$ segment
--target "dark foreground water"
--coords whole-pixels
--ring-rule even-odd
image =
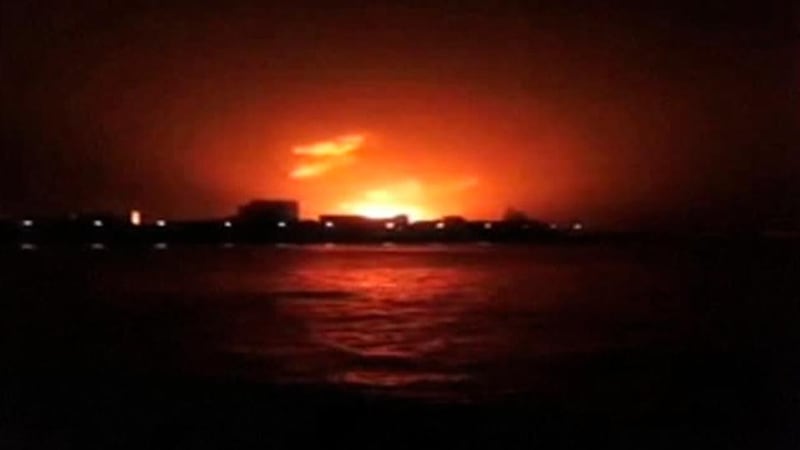
[[[246,247],[189,247],[161,249],[4,249],[0,254],[2,385],[0,404],[0,448],[129,448],[287,447],[307,444],[358,447],[474,447],[799,448],[800,440],[800,248],[796,241],[716,242],[689,243],[504,246]]]

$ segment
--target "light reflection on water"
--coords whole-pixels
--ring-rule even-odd
[[[672,296],[632,260],[596,260],[556,249],[521,250],[481,247],[373,247],[321,246],[308,248],[248,249],[225,253],[225,264],[196,262],[161,280],[165,285],[149,287],[185,295],[187,288],[203,295],[202,305],[214,328],[213,347],[222,357],[217,370],[253,378],[286,382],[331,383],[395,390],[416,394],[432,390],[440,393],[463,389],[486,391],[527,389],[542,361],[555,355],[590,352],[605,348],[632,346],[664,339],[661,326],[630,328],[628,324],[654,320],[656,309],[676,307],[668,301]],[[655,310],[640,300],[654,294],[663,296]]]
[[[508,392],[541,389],[559,377],[557,368],[578,356],[643,347],[681,345],[693,336],[685,260],[673,264],[669,258],[643,258],[635,253],[599,248],[471,246],[382,247],[322,246],[309,247],[234,247],[223,252],[216,249],[179,249],[116,257],[114,252],[102,252],[102,262],[91,268],[97,289],[106,300],[156,319],[147,328],[161,347],[174,346],[175,358],[185,358],[183,370],[275,382],[330,384],[382,390],[403,395],[502,395]]]
[[[472,304],[486,302],[485,271],[449,267],[416,262],[418,254],[389,257],[367,253],[308,267],[304,264],[292,270],[291,283],[302,290],[289,295],[272,284],[275,280],[265,280],[267,294],[276,299],[277,314],[301,324],[304,332],[301,336],[292,336],[296,341],[287,346],[305,347],[306,354],[324,362],[323,368],[307,360],[308,373],[298,374],[296,361],[287,361],[286,365],[294,378],[323,378],[330,382],[379,387],[393,387],[426,383],[452,383],[468,379],[469,375],[452,366],[454,346],[465,341],[454,334],[461,316],[468,313]],[[249,327],[235,336],[253,339],[253,328]],[[256,344],[252,350],[263,355],[267,345]],[[298,355],[289,351],[281,355],[290,359]]]

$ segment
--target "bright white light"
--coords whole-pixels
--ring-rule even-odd
[[[492,223],[488,222],[484,223],[484,228],[487,229],[491,229],[492,227]]]
[[[32,227],[34,224],[33,220],[26,219],[21,222],[23,227]]]
[[[334,227],[334,223],[330,221],[326,221],[324,224],[325,227],[328,228],[332,228]]]
[[[439,229],[444,229],[445,227],[445,223],[443,222],[437,222],[436,224],[436,228]]]
[[[232,226],[232,222],[230,221],[224,221],[223,224],[224,227],[227,228],[231,228]]]
[[[286,222],[282,221],[281,221],[277,223],[277,226],[280,228],[285,228],[287,226]]]
[[[130,224],[134,226],[140,226],[141,224],[141,215],[140,211],[136,210],[132,210],[130,213],[129,218]]]
[[[155,222],[156,226],[161,227],[165,227],[166,225],[166,221],[162,219],[160,219]]]
[[[94,220],[93,222],[93,226],[98,227],[102,227],[103,225],[103,221],[101,220]]]
[[[395,229],[396,225],[394,222],[388,222],[386,223],[385,224],[385,228],[389,230]]]
[[[572,225],[572,229],[575,231],[579,231],[583,229],[583,224],[579,222],[577,222]]]

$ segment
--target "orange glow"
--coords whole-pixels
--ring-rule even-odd
[[[422,183],[415,179],[410,179],[397,184],[386,186],[376,189],[368,190],[354,200],[341,203],[340,208],[345,212],[372,218],[390,218],[405,214],[412,221],[426,219],[432,217],[432,212],[425,207],[427,198]]]
[[[432,217],[430,213],[420,206],[386,203],[359,203],[347,204],[342,204],[342,208],[348,213],[376,219],[384,219],[396,217],[400,215],[406,215],[411,221],[422,220]]]

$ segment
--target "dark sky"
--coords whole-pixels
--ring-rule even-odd
[[[0,214],[140,208],[154,214],[180,217],[225,214],[250,197],[298,197],[307,216],[331,209],[366,192],[413,184],[417,200],[434,212],[496,217],[509,204],[555,220],[579,217],[603,228],[719,228],[800,222],[800,156],[797,151],[799,73],[796,10],[787,2],[593,2],[450,2],[444,7],[420,2],[306,3],[297,1],[265,6],[267,2],[53,2],[3,1],[0,22]],[[286,176],[296,163],[291,148],[354,133],[367,136],[355,162],[319,179],[299,181]],[[467,179],[469,187],[449,189]]]

